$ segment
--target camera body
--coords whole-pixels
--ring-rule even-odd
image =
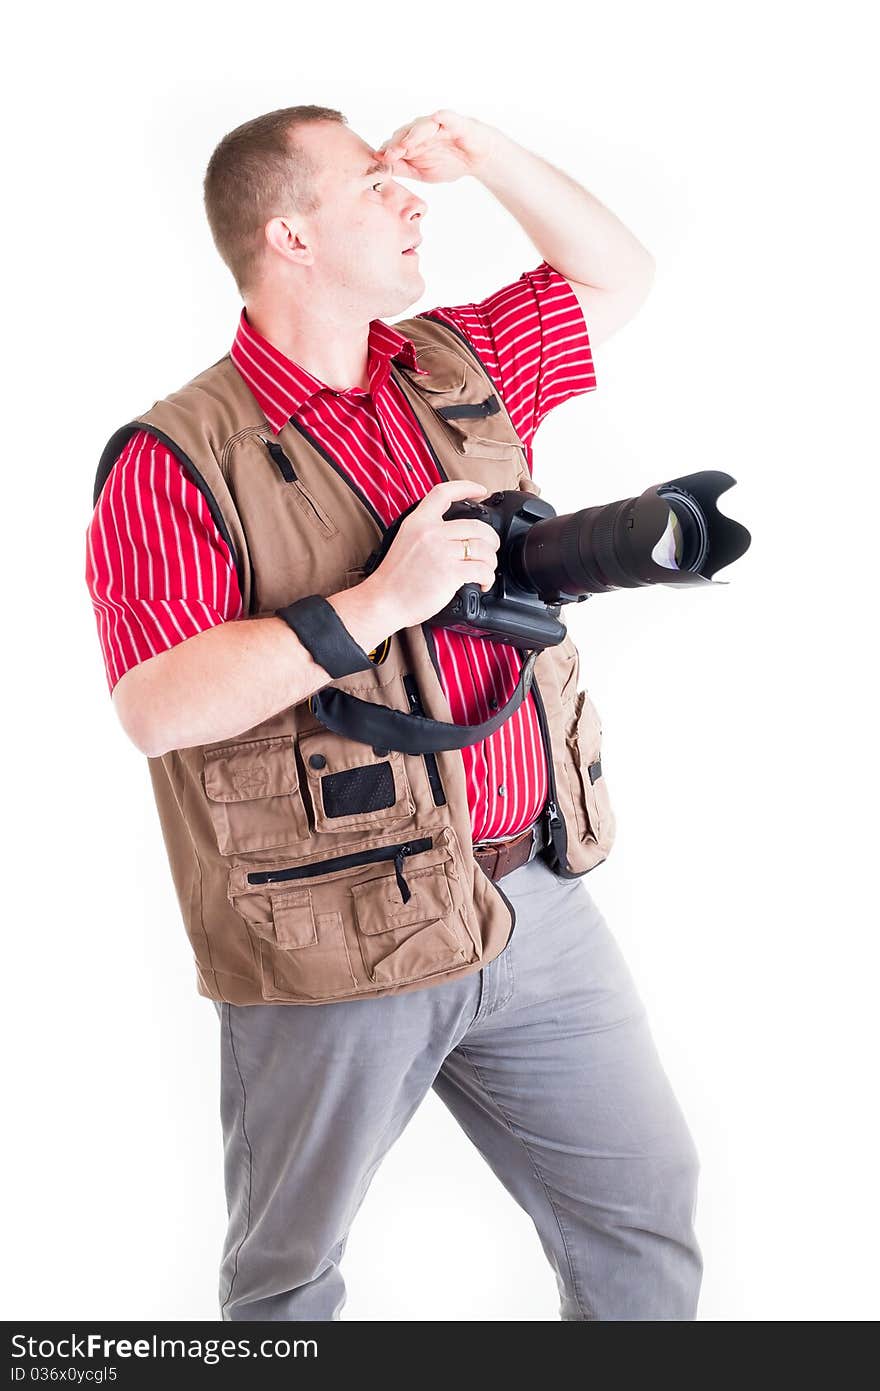
[[[454,502],[444,514],[444,520],[478,520],[491,526],[500,536],[495,581],[490,591],[484,592],[478,584],[465,584],[457,591],[448,604],[429,620],[428,624],[489,638],[518,647],[538,650],[559,644],[565,637],[567,629],[558,617],[562,603],[571,600],[557,593],[540,594],[529,584],[518,563],[527,533],[536,523],[556,516],[555,509],[543,499],[519,490],[497,491],[478,502],[467,499]]]
[[[469,499],[455,500],[443,514],[444,520],[471,519],[489,524],[500,537],[493,588],[484,593],[478,583],[462,585],[444,607],[424,623],[502,642],[519,648],[541,650],[564,641],[567,627],[558,618],[561,604],[587,598],[589,594],[563,595],[534,582],[524,571],[521,559],[527,535],[535,525],[558,515],[547,501],[520,489],[497,491],[478,502]],[[365,564],[365,575],[372,573],[383,560],[407,515],[418,505],[416,501],[394,520]]]

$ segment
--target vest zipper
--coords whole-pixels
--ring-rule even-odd
[[[317,453],[332,467],[349,489],[358,499],[376,524],[380,537],[386,529],[383,520],[361,489],[349,478],[344,470],[318,440],[295,419],[291,418],[290,423],[312,448]]]
[[[442,687],[443,683],[436,651],[436,644],[433,629],[428,624],[424,623],[421,625],[428,649],[429,655],[438,679]]]
[[[438,472],[441,481],[450,481],[422,424],[406,397],[406,393],[401,388],[401,392],[404,396],[410,409],[411,415],[415,422],[423,438]],[[395,370],[394,375],[398,375]]]
[[[450,481],[421,422],[411,408],[411,413],[430,453],[442,481]],[[422,627],[431,660],[442,688],[442,680],[436,650],[434,634],[429,625],[422,623]],[[455,334],[476,359],[489,381],[495,386],[493,379],[471,344],[459,330],[452,329]],[[508,942],[513,933],[516,921],[515,909],[496,881],[492,881],[494,887],[508,908],[511,919],[511,931]],[[452,327],[442,320],[442,327]],[[433,322],[441,322],[433,318]],[[425,318],[432,318],[429,314]],[[532,688],[534,690],[534,677]]]
[[[282,869],[247,873],[247,884],[258,885],[311,877],[336,870],[393,859],[396,879],[404,904],[412,895],[402,873],[403,861],[407,856],[430,850],[433,845],[433,836],[415,840],[348,854],[306,865],[286,867]]]
[[[445,805],[447,800],[444,792],[435,754],[431,752],[425,752],[423,756],[424,762],[435,805]],[[412,675],[407,673],[403,675],[402,680],[412,713],[423,716],[425,712],[420,697],[415,679]]]
[[[410,405],[410,413],[422,437],[436,467],[441,481],[450,481],[422,424],[415,412]],[[442,689],[443,683],[436,651],[436,646],[433,630],[427,623],[421,623],[421,627],[432,664]],[[401,394],[406,395],[401,388]],[[398,375],[395,369],[394,376]]]
[[[558,814],[556,781],[545,708],[534,673],[530,689],[534,697],[536,710],[545,751],[545,758],[548,775],[549,797],[545,807],[551,843],[557,858],[557,866],[564,877],[580,877],[569,874],[563,869],[563,865],[568,865],[567,846],[567,835],[564,820]]]
[[[272,459],[285,482],[293,484],[311,509],[316,519],[326,531],[328,521],[320,512],[314,500],[297,475],[291,462],[279,444],[260,434],[259,438],[263,441]]]

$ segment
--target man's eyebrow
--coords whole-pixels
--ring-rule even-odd
[[[366,177],[378,173],[383,173],[389,175],[393,174],[393,166],[390,162],[375,161],[364,171],[361,177]]]

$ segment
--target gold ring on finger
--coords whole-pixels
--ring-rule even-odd
[[[470,558],[470,552],[469,539],[463,537],[464,554],[463,558],[467,560]]]

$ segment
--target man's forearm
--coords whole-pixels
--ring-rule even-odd
[[[520,224],[543,258],[567,279],[608,290],[619,289],[654,271],[653,256],[613,213],[570,176],[499,131],[493,131],[491,150],[473,172]]]
[[[225,622],[172,648],[134,669],[135,688],[127,700],[150,714],[143,716],[141,750],[154,758],[171,750],[231,739],[305,698],[332,680],[330,674],[317,663],[287,624],[277,615]],[[353,638],[368,652],[396,629],[393,604],[385,598],[384,590],[368,581],[327,597]]]

